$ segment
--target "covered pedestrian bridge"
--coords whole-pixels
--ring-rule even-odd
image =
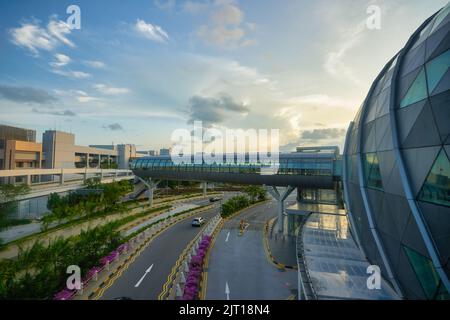
[[[329,189],[338,190],[341,177],[341,158],[338,147],[309,147],[305,148],[297,148],[297,152],[280,154],[278,163],[264,164],[247,154],[243,156],[235,154],[228,157],[224,155],[222,163],[206,164],[208,163],[195,164],[193,155],[190,162],[174,163],[170,156],[153,156],[140,158],[132,161],[131,168],[135,175],[147,186],[150,202],[158,180],[199,181],[203,183],[205,194],[207,182],[227,183],[253,185],[265,185],[268,191],[278,202],[279,218],[284,214],[284,201],[293,190],[312,189]],[[276,187],[287,187],[282,193]],[[282,228],[282,224],[278,225]]]

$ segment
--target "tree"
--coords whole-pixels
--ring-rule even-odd
[[[249,197],[251,202],[254,203],[256,200],[261,201],[265,200],[266,198],[266,191],[263,187],[259,186],[247,186],[244,190],[244,191]]]
[[[17,203],[16,199],[20,196],[27,194],[30,190],[29,186],[25,184],[16,185],[12,184],[5,184],[0,186],[0,230],[1,230],[8,226],[10,219],[10,215],[16,211],[17,207]]]

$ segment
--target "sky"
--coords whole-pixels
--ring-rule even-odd
[[[364,99],[372,82],[385,64],[402,48],[410,36],[425,19],[447,4],[448,0],[314,0],[185,0],[107,0],[72,1],[54,0],[28,1],[0,1],[0,123],[37,130],[39,138],[44,130],[53,129],[75,133],[79,145],[133,143],[141,151],[171,146],[171,133],[178,128],[191,128],[194,120],[202,120],[205,127],[237,129],[279,129],[282,149],[287,151],[301,145],[337,145],[342,147],[346,130]],[[67,8],[71,5],[78,5],[81,11],[81,29],[69,29]],[[380,10],[380,29],[367,28],[366,21],[372,15],[366,10],[375,4]]]

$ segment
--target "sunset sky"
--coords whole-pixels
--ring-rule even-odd
[[[220,128],[255,128],[280,129],[281,143],[287,151],[298,145],[342,145],[346,128],[364,99],[372,82],[385,63],[401,49],[415,29],[427,18],[446,4],[448,0],[389,0],[385,1],[335,0],[304,1],[300,0],[212,0],[198,1],[164,0],[114,1],[18,1],[0,1],[0,123],[38,130],[38,139],[45,129],[54,129],[76,133],[76,144],[135,143],[140,150],[155,149],[170,145],[170,133],[177,128],[190,128],[192,120],[202,120],[205,125]],[[68,16],[66,9],[71,3],[81,7],[81,30],[70,30],[65,23]],[[371,4],[381,7],[381,30],[371,30],[366,27],[367,9]]]

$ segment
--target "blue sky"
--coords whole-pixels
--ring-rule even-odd
[[[365,96],[372,81],[383,66],[404,44],[412,32],[428,17],[446,4],[448,0],[390,0],[386,1],[340,0],[295,1],[291,0],[215,0],[193,1],[169,0],[109,1],[0,1],[0,123],[36,129],[39,136],[46,128],[74,132],[78,144],[134,143],[141,149],[155,149],[170,145],[170,133],[177,128],[189,128],[191,120],[203,120],[206,125],[221,128],[280,128],[281,145],[342,144],[345,130]],[[81,8],[81,30],[70,30],[65,23],[68,16],[65,9],[73,3]],[[381,30],[364,28],[369,4],[381,7]]]

